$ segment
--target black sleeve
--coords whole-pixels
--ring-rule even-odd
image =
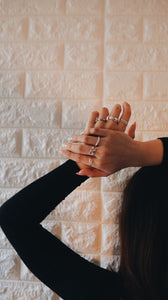
[[[164,152],[163,153],[163,159],[161,165],[165,167],[167,167],[168,165],[168,138],[166,137],[161,137],[157,139],[160,139],[162,141],[163,145]]]
[[[70,160],[39,179],[35,181],[23,189],[3,204],[0,209],[0,224],[8,239],[15,249],[20,257],[34,275],[55,292],[64,299],[78,300],[101,299],[118,299],[121,291],[121,284],[118,273],[109,271],[99,267],[96,265],[87,261],[68,247],[56,237],[44,228],[40,223],[63,199],[89,177],[83,176],[79,176],[75,174],[79,169],[75,162]]]

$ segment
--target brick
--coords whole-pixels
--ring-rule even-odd
[[[168,46],[162,45],[164,46],[154,45],[114,45],[106,45],[105,50],[105,69],[108,71],[167,71],[168,69],[167,56],[168,58]]]
[[[59,297],[47,287],[44,285],[40,283],[36,282],[31,282],[13,281],[0,281],[0,287],[1,293],[3,296],[2,300],[9,300],[13,299],[16,300],[20,299],[29,300],[37,300],[41,299],[46,300],[59,300]]]
[[[119,1],[113,0],[107,0],[106,9],[106,14],[109,15],[116,15],[114,14],[124,15],[131,14],[129,15],[140,14],[156,15],[163,14],[167,14],[168,10],[167,1],[163,1],[157,0],[153,1],[145,0],[138,1],[140,0],[117,0]]]
[[[102,93],[102,76],[101,72],[43,72],[26,72],[26,89],[25,93],[26,97],[41,97],[39,98],[47,97],[56,98],[54,97],[67,98],[93,98],[100,97]]]
[[[62,228],[62,223],[55,219],[53,220],[49,219],[49,214],[41,223],[41,225],[55,236],[59,239],[61,240]],[[50,215],[52,214],[51,212]]]
[[[102,195],[102,208],[103,206],[102,215],[102,222],[105,223],[118,223],[118,215],[121,208],[122,197],[122,193],[103,192]]]
[[[131,43],[140,42],[142,38],[141,35],[141,17],[137,16],[136,17],[130,16],[125,17],[123,16],[119,16],[115,17],[115,16],[112,18],[106,18],[106,20],[105,41],[108,42],[115,41],[115,43],[118,42],[122,42],[127,43],[127,42]]]
[[[156,16],[158,17],[145,17],[143,23],[143,38],[144,42],[158,42],[156,43],[164,42],[168,42],[168,23],[167,16],[160,16],[162,17]],[[168,10],[168,5],[167,7],[167,12]]]
[[[160,137],[168,137],[168,135],[167,131],[154,131],[152,132],[144,132],[142,133],[142,137],[143,141],[147,141],[159,138]]]
[[[59,162],[55,160],[54,161],[50,160],[34,160],[26,159],[28,160],[20,159],[1,159],[0,168],[0,181],[1,187],[7,187],[14,188],[18,187],[22,188],[30,183],[35,180],[44,175],[59,165]]]
[[[73,14],[80,15],[82,11],[82,16],[83,14],[90,15],[102,15],[104,11],[104,0],[87,0],[83,1],[73,0],[67,0],[67,6],[66,10],[67,14]]]
[[[68,142],[68,137],[71,136],[76,133],[74,130],[70,130],[48,129],[24,129],[23,132],[23,141],[22,156],[25,157],[41,157],[50,158],[61,157],[62,159],[62,155],[58,151],[64,148],[62,148],[63,143]]]
[[[0,278],[1,280],[14,279],[16,280],[20,278],[20,260],[18,256],[14,250],[12,249],[0,249]]]
[[[81,257],[82,257],[86,260],[87,260],[92,263],[96,265],[100,266],[100,255],[88,254],[84,254],[80,253]]]
[[[4,42],[11,41],[15,41],[13,42],[20,41],[24,41],[27,39],[28,33],[28,19],[25,17],[11,17],[9,18],[5,17],[1,17],[0,20],[0,29],[1,27],[0,35],[0,39],[1,43],[3,40]]]
[[[77,69],[75,70],[82,69],[87,69],[100,70],[103,66],[103,52],[102,45],[97,43],[91,44],[92,43],[86,44],[81,44],[77,43],[79,44],[69,44],[65,46],[65,68],[68,69]]]
[[[43,41],[41,42],[50,41],[63,41],[67,42],[71,41],[92,42],[96,42],[102,40],[103,36],[103,18],[99,17],[91,16],[63,16],[59,17],[59,16],[55,17],[47,16],[40,17],[36,16],[30,18],[29,34],[29,39],[32,41]]]
[[[13,1],[9,0],[1,0],[1,7],[0,14],[4,16],[16,16],[27,15],[29,11],[29,1],[25,0],[17,0]]]
[[[96,100],[92,99],[94,100],[78,100],[74,101],[74,100],[69,101],[65,100],[62,101],[62,128],[79,128],[83,130],[83,131],[89,118],[91,112],[95,110],[97,110],[99,111],[101,107],[101,103],[100,100]]]
[[[17,192],[17,189],[0,189],[0,206],[11,197]]]
[[[20,274],[20,279],[26,281],[32,281],[41,283],[40,282],[40,281],[27,267],[23,262],[24,261],[21,261]]]
[[[61,202],[57,208],[52,213],[53,215],[53,219],[60,220],[76,222],[94,222],[101,221],[101,201],[100,192],[94,191],[90,191],[82,190],[78,191],[76,190],[68,196],[65,200]]]
[[[0,45],[0,64],[1,70],[6,69],[33,69],[55,69],[55,68],[59,69],[63,68],[63,59],[64,52],[63,45],[54,43],[46,44],[41,43],[37,44],[22,44],[18,43],[18,44],[5,43]]]
[[[103,254],[112,255],[119,254],[119,249],[120,245],[119,244],[119,240],[118,225],[114,224],[102,224],[102,246],[101,253]]]
[[[38,101],[30,100],[26,101],[19,99],[1,99],[0,104],[0,126],[3,127],[40,127],[49,127],[60,128],[61,122],[60,103],[58,100],[56,101],[43,100],[39,99]]]
[[[141,89],[142,81],[141,74],[137,73],[115,72],[107,72],[105,73],[104,86],[104,97],[107,98],[109,97],[112,100],[123,101],[127,101],[127,99],[129,99],[128,101],[135,100],[133,101],[140,100],[141,98]]]
[[[100,251],[100,226],[99,224],[83,223],[71,223],[73,224],[63,222],[62,227],[62,239],[65,244],[75,251],[84,253],[90,253],[98,254]]]
[[[146,100],[152,101],[153,100],[161,100],[163,101],[168,99],[168,87],[167,83],[168,81],[168,72],[158,73],[158,72],[156,73],[144,73],[143,78],[143,99]]]
[[[86,181],[83,183],[82,184],[79,188],[78,186],[79,191],[81,189],[88,190],[99,191],[100,189],[100,178],[99,178],[93,177],[95,178],[90,178]]]
[[[66,0],[34,0],[30,0],[30,6],[29,11],[30,9],[31,16],[34,15],[36,16],[41,15],[51,15],[64,14],[65,10]]]
[[[0,156],[3,157],[19,157],[21,154],[21,141],[22,137],[21,132],[20,130],[12,129],[0,129],[0,146],[1,144],[0,151]]]
[[[107,177],[103,177],[102,180],[102,189],[103,191],[112,192],[123,192],[124,189],[128,181],[139,168],[137,167],[138,168],[133,167],[129,167],[121,170]]]
[[[101,255],[101,267],[110,271],[113,271],[117,272],[119,271],[120,263],[120,256],[118,255]]]
[[[0,97],[23,97],[24,95],[25,76],[23,72],[4,72],[0,71]]]

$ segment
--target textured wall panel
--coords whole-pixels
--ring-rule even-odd
[[[163,0],[20,0],[0,0],[0,205],[24,186],[55,168],[66,160],[59,152],[63,145],[72,135],[80,133],[84,129],[91,110],[99,110],[103,106],[107,106],[110,111],[114,104],[127,101],[131,104],[132,112],[130,123],[137,122],[136,140],[143,140],[154,139],[160,136],[167,136],[168,128],[168,84],[168,1]],[[86,259],[104,268],[118,270],[120,262],[118,227],[118,215],[120,211],[122,202],[122,192],[129,179],[139,168],[127,168],[110,176],[102,178],[93,178],[86,181],[53,210],[41,224]],[[21,261],[0,229],[0,300],[62,300],[50,290],[35,277]]]

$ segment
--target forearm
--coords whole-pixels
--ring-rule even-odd
[[[162,163],[163,159],[164,149],[162,141],[160,139],[157,139],[149,141],[146,142],[142,142],[136,141],[136,149],[134,154],[132,157],[134,166],[141,166],[158,165]]]
[[[78,186],[88,178],[86,176],[82,177],[77,176],[76,173],[79,169],[75,163],[71,161],[67,161],[67,162],[27,186],[3,204],[0,210],[0,225],[7,224],[5,223],[17,225],[24,224],[31,225],[39,223],[70,193]]]

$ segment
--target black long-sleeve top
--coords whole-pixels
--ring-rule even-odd
[[[64,164],[30,184],[12,197],[1,206],[0,211],[0,224],[8,239],[17,252],[20,257],[32,273],[52,290],[64,299],[69,300],[118,300],[125,297],[126,294],[124,290],[121,277],[119,273],[104,269],[86,260],[67,246],[55,236],[48,231],[40,224],[53,209],[70,193],[89,177],[76,175],[76,173],[79,169],[75,162],[68,160]],[[168,139],[162,138],[164,149],[168,150]],[[168,157],[164,155],[163,164],[167,164]]]

